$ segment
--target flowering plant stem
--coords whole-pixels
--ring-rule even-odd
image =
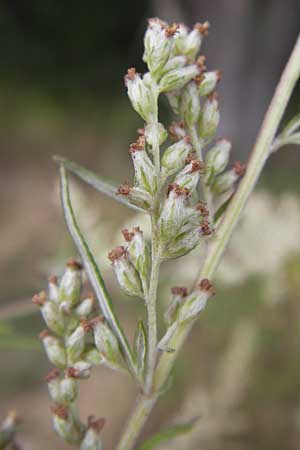
[[[249,161],[246,173],[237,190],[228,208],[225,216],[218,228],[215,237],[209,242],[207,255],[196,282],[204,278],[211,279],[215,272],[233,231],[241,215],[243,209],[255,185],[267,159],[277,130],[295,85],[300,75],[300,35],[286,66],[264,119]],[[172,353],[163,352],[154,373],[154,379],[152,389],[139,397],[134,411],[128,423],[118,446],[116,450],[132,450],[139,435],[150,413],[158,398],[159,394],[167,380],[177,357],[179,351],[188,336],[193,324],[193,322],[179,326],[168,345],[176,350]],[[153,347],[156,340],[156,326],[155,309],[159,263],[154,259],[148,305],[149,321],[149,333],[152,337],[149,341],[150,346],[148,360],[149,380],[151,380],[156,358]]]

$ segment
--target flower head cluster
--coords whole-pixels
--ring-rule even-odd
[[[80,445],[80,450],[100,450],[102,446],[100,438],[100,432],[106,420],[90,417],[85,425],[79,420],[75,403],[78,396],[78,381],[89,377],[93,365],[102,364],[118,370],[124,370],[124,364],[117,339],[103,318],[95,317],[95,300],[92,294],[88,295],[81,299],[82,283],[82,265],[74,259],[70,259],[59,284],[56,277],[49,277],[48,293],[43,291],[33,297],[33,302],[40,307],[41,313],[48,328],[41,332],[40,336],[49,361],[55,366],[45,378],[53,404],[51,408],[54,427],[60,437],[67,442]]]

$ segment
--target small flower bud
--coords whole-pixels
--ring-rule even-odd
[[[216,145],[207,152],[206,159],[206,168],[205,181],[207,185],[213,182],[215,178],[215,176],[224,171],[229,161],[230,153],[232,147],[231,142],[225,139],[221,139],[216,142]]]
[[[186,137],[167,148],[164,153],[161,162],[161,164],[166,176],[169,176],[181,169],[184,165],[187,157],[192,148],[189,137]]]
[[[167,92],[181,89],[190,81],[199,74],[199,70],[198,65],[194,64],[181,68],[172,70],[163,76],[159,84],[159,90],[162,94],[162,92]]]
[[[145,137],[140,136],[136,143],[131,144],[130,151],[132,158],[134,166],[135,174],[135,178],[137,183],[139,187],[147,191],[151,196],[155,193],[157,189],[157,181],[153,164],[145,150]]]
[[[57,304],[51,301],[46,301],[42,307],[41,308],[41,312],[45,322],[48,328],[55,333],[60,336],[64,334],[65,327],[64,318],[57,305]]]
[[[120,246],[113,250],[108,254],[108,257],[112,263],[119,283],[121,287],[128,295],[132,296],[136,296],[143,297],[141,282],[138,274],[134,266],[129,259],[127,251],[124,247]]]
[[[216,96],[212,94],[212,95],[208,97],[203,106],[202,110],[200,114],[199,129],[199,135],[204,139],[209,139],[213,137],[217,129],[220,119],[220,115],[218,106],[218,102]]]
[[[184,127],[184,122],[182,121],[177,122],[173,121],[168,130],[169,132],[170,139],[174,141],[178,141],[186,137],[187,136],[186,131]]]
[[[78,379],[84,379],[89,378],[91,371],[91,363],[88,361],[79,361],[75,363],[74,362],[73,366],[67,369],[68,373],[67,376],[71,377]]]
[[[172,259],[180,257],[185,255],[191,252],[201,241],[201,237],[202,233],[201,228],[193,226],[190,226],[190,224],[186,224],[188,225],[183,226],[173,240],[170,240],[164,248],[162,252],[162,256],[166,259]]]
[[[203,24],[198,24],[200,23],[195,24],[194,28],[190,33],[184,25],[180,25],[179,28],[178,33],[174,41],[175,45],[176,53],[178,54],[182,54],[186,56],[193,61],[197,55],[200,49],[202,43],[203,37],[207,35],[209,25],[207,21]]]
[[[143,189],[135,186],[135,187],[130,186],[128,183],[124,183],[124,184],[119,186],[117,191],[117,195],[121,195],[128,196],[130,203],[134,204],[140,208],[147,210],[149,209],[152,203],[152,198],[150,194]]]
[[[179,90],[175,91],[167,92],[166,95],[167,98],[170,106],[175,114],[179,114],[180,110],[181,94],[182,93]]]
[[[95,344],[102,358],[102,363],[115,370],[124,370],[123,359],[120,349],[118,341],[116,337],[102,317],[98,317],[92,320],[92,324],[94,335]]]
[[[163,142],[167,139],[168,135],[167,131],[161,123],[150,123],[152,124],[147,124],[145,128],[145,133],[144,133],[147,143],[152,147],[158,144],[159,145],[163,144]]]
[[[90,348],[84,355],[84,360],[93,366],[95,366],[100,365],[102,362],[102,358],[100,354],[96,348]]]
[[[60,372],[59,370],[55,368],[55,369],[51,370],[45,378],[45,380],[48,384],[48,388],[49,394],[51,398],[54,402],[59,402],[61,401],[61,397],[60,382],[61,384],[60,376]]]
[[[191,160],[185,167],[181,172],[180,171],[173,182],[178,185],[182,188],[187,188],[191,193],[195,191],[197,187],[200,177],[200,173],[204,168],[204,162],[197,160]]]
[[[57,277],[55,276],[50,276],[48,279],[48,284],[49,300],[54,302],[57,303],[59,302],[59,290],[58,286]]]
[[[143,56],[143,60],[147,63],[149,70],[154,76],[159,76],[168,59],[170,55],[172,44],[172,34],[168,33],[166,24],[158,19],[149,19],[149,23],[144,39],[144,43],[145,51]]]
[[[66,269],[61,281],[59,291],[59,303],[65,302],[72,307],[78,304],[80,300],[80,295],[82,284],[82,274],[81,276],[82,265],[74,259],[70,259],[67,264]]]
[[[77,306],[75,311],[77,316],[82,317],[86,317],[90,315],[94,308],[95,304],[95,296],[92,294],[91,294],[86,298]]]
[[[64,368],[66,365],[66,355],[63,347],[58,339],[50,335],[48,331],[44,330],[41,334],[40,332],[40,338],[41,338],[48,358],[52,364],[60,368]]]
[[[196,290],[187,296],[185,300],[179,310],[178,319],[180,323],[185,323],[196,319],[200,312],[205,308],[207,301],[211,296],[215,294],[212,285],[208,279],[203,279],[200,283]]]
[[[213,193],[216,195],[221,195],[226,193],[233,189],[236,183],[240,177],[239,176],[235,171],[236,170],[232,169],[230,170],[225,172],[219,176],[215,178],[211,188]]]
[[[182,303],[183,299],[187,296],[187,289],[184,287],[174,287],[170,290],[172,295],[171,300],[165,312],[164,317],[167,324],[170,325],[177,319],[177,315],[179,307]]]
[[[88,419],[88,425],[87,430],[83,439],[80,446],[80,450],[102,450],[102,444],[99,436],[105,424],[105,420],[106,419],[102,418],[96,420],[92,415]]]
[[[204,72],[202,75],[202,79],[200,83],[198,85],[198,94],[201,96],[205,96],[209,95],[214,91],[215,91],[217,84],[221,78],[221,74],[220,71],[212,71],[208,72]]]
[[[195,82],[192,80],[187,84],[183,90],[181,102],[180,107],[181,115],[184,119],[184,121],[189,127],[194,125],[198,121],[200,113],[200,101],[197,87]]]
[[[85,336],[89,329],[89,324],[86,319],[82,319],[81,323],[67,339],[66,342],[66,349],[68,357],[68,360],[72,363],[76,362],[80,357],[84,350],[85,346]]]
[[[60,437],[70,443],[76,443],[81,437],[80,433],[77,428],[72,414],[68,411],[67,407],[61,404],[55,404],[51,409],[53,416],[53,425],[55,430]]]
[[[188,218],[190,214],[190,208],[187,207],[186,201],[190,191],[186,188],[182,188],[176,184],[170,184],[169,187],[169,192],[167,198],[164,203],[162,207],[161,213],[159,219],[159,224],[161,240],[164,242],[168,241],[178,234],[180,228],[185,222]]]
[[[187,59],[185,56],[179,55],[180,56],[176,56],[168,60],[168,61],[163,68],[162,73],[162,75],[172,70],[181,68],[187,65]]]
[[[66,404],[68,404],[74,402],[78,395],[78,384],[74,377],[70,377],[68,376],[62,380],[61,381],[60,385],[61,397],[61,401]]]
[[[146,85],[144,81],[134,68],[130,68],[125,78],[125,84],[127,88],[127,93],[132,105],[135,110],[146,122],[150,122],[154,111],[156,107],[155,102],[152,91]]]
[[[150,250],[148,245],[143,236],[143,234],[139,227],[135,227],[130,233],[127,229],[122,230],[123,235],[128,245],[127,251],[131,261],[138,272],[145,285],[147,285],[150,268],[151,264],[150,255]]]

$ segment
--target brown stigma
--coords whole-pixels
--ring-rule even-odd
[[[123,257],[126,257],[127,253],[127,251],[125,247],[123,246],[119,246],[109,252],[108,255],[109,260],[113,263],[114,262],[119,259]]]

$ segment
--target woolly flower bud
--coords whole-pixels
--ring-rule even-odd
[[[77,316],[82,317],[87,317],[93,311],[95,302],[95,298],[94,295],[91,294],[91,295],[86,298],[87,299],[82,300],[80,304],[77,306],[75,311]]]
[[[245,166],[240,164],[241,163],[235,163],[234,168],[222,174],[215,179],[211,188],[213,193],[216,195],[220,195],[224,194],[233,189],[235,184],[241,176],[243,176],[245,170]]]
[[[173,287],[171,290],[171,300],[165,312],[164,317],[167,324],[170,325],[177,319],[178,310],[183,301],[183,300],[187,295],[187,289],[184,287]]]
[[[47,300],[46,292],[42,291],[34,296],[32,302],[40,306],[42,315],[46,324],[50,330],[54,332],[59,335],[63,335],[65,326],[64,319],[56,303],[52,301]]]
[[[207,184],[213,182],[215,175],[219,174],[219,173],[223,172],[227,165],[229,160],[231,148],[232,147],[231,142],[225,139],[221,139],[216,142],[216,145],[207,152],[206,159],[206,171],[205,180]]]
[[[200,49],[202,43],[203,37],[207,35],[209,25],[208,21],[203,24],[199,23],[195,24],[194,28],[190,33],[184,25],[180,25],[178,32],[174,40],[175,49],[177,54],[181,54],[190,58],[188,59],[194,60]]]
[[[135,68],[130,68],[125,78],[125,84],[127,88],[127,93],[132,105],[135,110],[146,122],[150,122],[154,111],[155,111],[155,100],[152,92],[146,84],[139,74],[137,74]]]
[[[119,283],[121,287],[128,295],[133,296],[137,296],[141,297],[143,296],[141,284],[138,274],[136,270],[128,257],[127,251],[124,247],[120,246],[113,250],[108,254],[108,257],[112,263]]]
[[[187,136],[183,121],[177,121],[179,122],[173,121],[170,126],[168,130],[169,132],[170,139],[174,141],[178,141],[182,139]]]
[[[68,373],[68,376],[71,376],[77,379],[84,379],[89,378],[91,371],[91,364],[89,361],[85,361],[81,360],[83,361],[77,361],[77,362],[73,364],[73,366],[67,369]]]
[[[171,91],[173,92],[168,92],[167,91],[166,96],[169,102],[170,106],[175,114],[179,114],[180,110],[181,94],[181,92],[179,91]]]
[[[135,187],[131,186],[126,182],[118,187],[117,191],[117,195],[121,195],[128,196],[130,203],[134,204],[140,208],[147,210],[149,209],[152,203],[152,198],[150,194],[146,191],[143,189],[136,186]]]
[[[167,131],[161,123],[150,123],[152,124],[147,124],[145,128],[144,135],[148,144],[152,147],[158,144],[159,145],[163,144],[163,142],[167,139],[168,135]]]
[[[80,450],[102,450],[102,444],[99,436],[105,424],[105,419],[101,418],[97,420],[92,416],[91,415],[88,419],[88,427],[80,446]]]
[[[76,380],[72,377],[67,376],[67,377],[62,380],[61,381],[60,386],[61,396],[62,402],[68,404],[74,402],[78,395],[78,384]]]
[[[102,362],[109,367],[115,370],[124,370],[123,362],[123,358],[120,349],[118,341],[116,337],[102,317],[98,317],[92,320],[92,324],[94,335],[95,344],[102,358]]]
[[[82,319],[81,323],[70,336],[69,335],[66,341],[66,349],[69,361],[72,363],[76,362],[80,357],[84,350],[85,346],[85,334],[89,331],[90,327],[88,322],[86,319]]]
[[[47,330],[45,330],[40,334],[40,338],[41,338],[48,358],[52,364],[60,368],[64,368],[66,365],[66,355],[64,349],[57,338],[51,336]]]
[[[82,284],[82,277],[81,275],[82,265],[74,259],[70,259],[67,264],[67,267],[61,281],[59,291],[59,301],[60,303],[64,302],[66,306],[72,307],[78,304],[80,300],[80,295]]]
[[[193,227],[189,226],[184,226],[175,239],[171,240],[165,247],[163,253],[162,251],[162,256],[167,259],[173,258],[172,259],[180,257],[185,255],[189,253],[199,244],[201,239],[202,233],[201,227]]]
[[[217,84],[221,77],[221,73],[217,69],[217,71],[204,72],[202,75],[202,79],[198,86],[198,94],[201,96],[206,96],[211,94],[216,88]]]
[[[200,103],[198,91],[196,83],[194,81],[190,81],[185,87],[183,91],[182,96],[180,107],[181,115],[184,119],[184,121],[188,126],[192,126],[198,121],[200,113]]]
[[[81,435],[76,426],[73,416],[64,405],[60,404],[55,404],[51,409],[53,416],[53,425],[55,430],[60,437],[70,443],[76,443],[80,439]]]
[[[180,308],[178,314],[178,319],[180,323],[185,323],[194,320],[205,307],[208,299],[215,294],[212,285],[208,279],[203,279],[200,283],[196,290],[187,296],[184,302]]]
[[[198,65],[194,64],[185,67],[172,70],[163,76],[159,84],[159,90],[162,94],[162,92],[167,92],[175,90],[178,90],[182,88],[190,81],[199,74],[199,70]]]
[[[167,148],[164,153],[161,161],[162,167],[164,171],[166,176],[169,176],[181,169],[184,165],[187,157],[192,148],[192,146],[190,142],[190,138],[186,137]]]
[[[50,276],[48,279],[48,284],[49,300],[54,302],[57,303],[59,302],[59,290],[56,276]]]
[[[162,73],[163,74],[164,74],[172,70],[177,69],[184,67],[187,63],[187,58],[184,56],[180,55],[172,58],[167,62],[163,68]]]
[[[157,181],[153,164],[150,159],[145,150],[145,137],[140,136],[137,142],[133,143],[130,147],[130,151],[132,158],[134,166],[135,174],[136,181],[140,187],[144,189],[151,195],[155,193],[157,189]]]
[[[192,159],[185,167],[175,178],[174,183],[178,185],[182,188],[187,188],[190,192],[190,193],[195,191],[199,181],[200,176],[200,172],[204,169],[204,165],[202,161]]]
[[[147,283],[151,264],[149,247],[143,236],[143,234],[139,227],[135,227],[130,233],[127,229],[122,230],[122,233],[128,245],[127,251],[131,261],[138,272],[140,276],[143,280],[146,285]]]
[[[189,190],[186,188],[182,188],[176,184],[171,184],[169,187],[169,192],[167,197],[162,207],[161,213],[159,219],[159,224],[161,239],[163,241],[168,241],[178,234],[180,228],[188,218],[190,213],[190,208],[187,207],[186,200],[189,194]]]
[[[46,383],[47,381],[49,394],[51,398],[54,402],[60,402],[61,400],[61,395],[60,382],[61,384],[60,375],[60,371],[56,368],[51,370],[45,378]]]
[[[143,56],[143,60],[147,63],[149,70],[154,76],[156,75],[158,76],[165,65],[169,57],[172,45],[172,35],[166,30],[168,29],[165,23],[156,18],[154,19],[149,19],[149,23],[144,39],[144,43],[145,51]]]
[[[202,110],[200,114],[199,129],[199,134],[202,138],[207,139],[212,138],[216,131],[220,120],[220,115],[218,105],[218,101],[216,95],[212,95],[208,97],[203,106]]]

